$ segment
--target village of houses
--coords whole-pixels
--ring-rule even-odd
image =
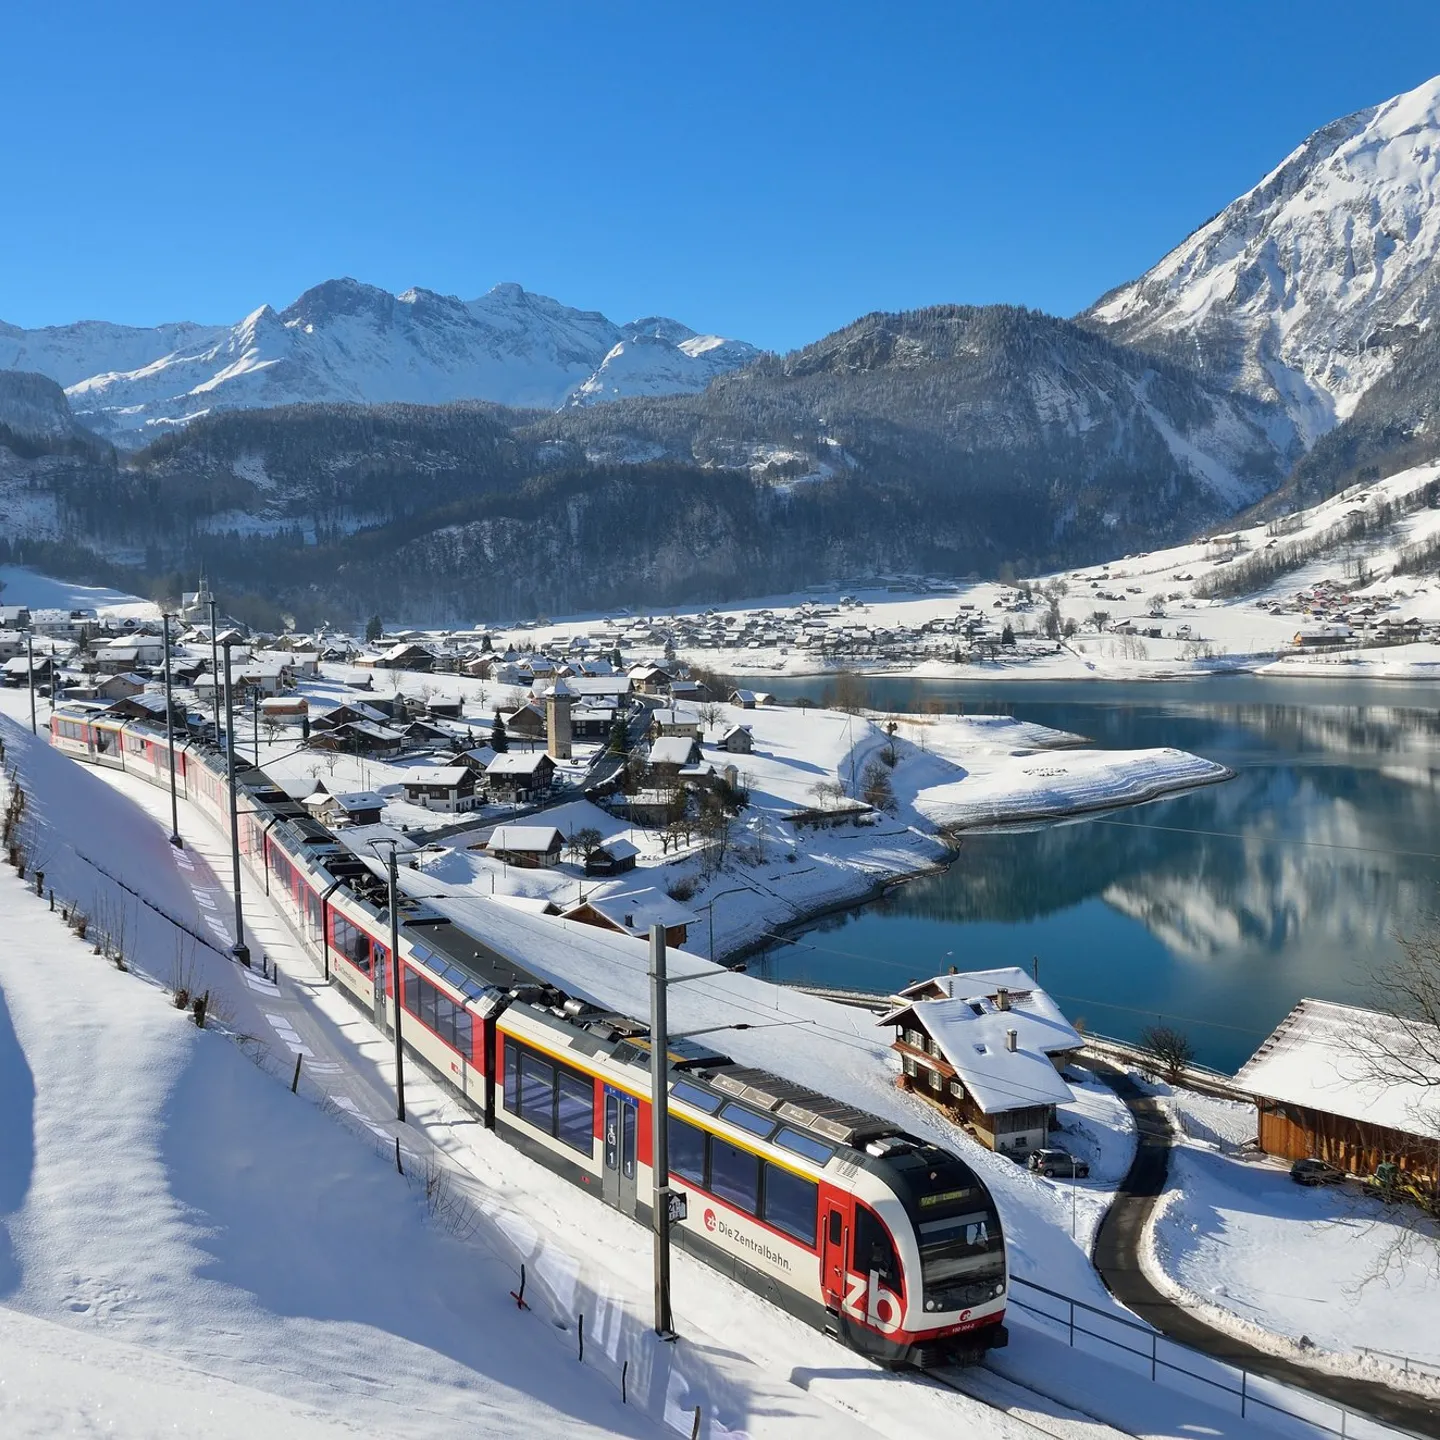
[[[896,715],[780,704],[763,689],[721,682],[690,660],[695,636],[682,627],[636,623],[586,636],[557,634],[522,648],[498,632],[377,637],[264,637],[209,623],[209,596],[195,592],[173,620],[174,719],[197,744],[212,741],[225,709],[211,655],[229,656],[236,745],[362,857],[380,840],[396,842],[411,893],[483,894],[535,916],[546,915],[641,937],[660,924],[670,944],[725,963],[783,937],[786,928],[951,860],[950,833],[969,825],[1058,816],[1223,780],[1223,768],[1184,752],[1092,750],[1082,738],[996,715]],[[1319,1235],[1329,1194],[1289,1184],[1287,1163],[1313,1156],[1365,1175],[1400,1155],[1405,1185],[1425,1182],[1437,1145],[1404,1087],[1377,1085],[1360,1052],[1377,1019],[1367,1012],[1305,1000],[1233,1080],[1183,1068],[1145,1080],[1176,1126],[1171,1189],[1140,1260],[1159,1286],[1236,1332],[1289,1353],[1302,1335],[1351,1363],[1354,1340],[1333,1302],[1366,1271],[1381,1240]],[[983,1145],[1086,1191],[1091,1232],[1134,1156],[1135,1133],[1117,1099],[1079,1061],[1095,1047],[1026,971],[951,967],[917,955],[913,983],[875,1006],[874,1024],[893,1027],[895,1082],[944,1111]],[[71,704],[164,726],[164,644],[158,624],[137,618],[110,624],[91,612],[6,609],[0,616],[8,713],[20,719],[33,675],[40,722]],[[1313,1303],[1292,1303],[1276,1275],[1299,1232],[1328,1276]],[[1245,1211],[1245,1228],[1219,1251],[1192,1218],[1209,1206]]]

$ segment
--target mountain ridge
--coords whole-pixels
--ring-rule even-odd
[[[65,387],[78,420],[128,448],[141,447],[156,434],[216,410],[325,402],[435,404],[474,399],[550,410],[568,403],[591,404],[622,396],[702,389],[716,375],[751,361],[759,352],[744,342],[699,334],[676,320],[653,316],[619,326],[597,311],[578,310],[507,281],[470,302],[417,286],[397,294],[345,277],[313,285],[280,311],[264,303],[230,327],[182,322],[145,329],[90,321],[29,331],[0,323],[0,369],[23,369],[50,376]]]
[[[1440,290],[1431,276],[1440,246],[1440,78],[1321,126],[1260,180],[1139,277],[1110,290],[1076,318],[1119,341],[1184,361],[1220,384],[1280,404],[1297,424],[1308,446],[1351,416],[1365,392],[1390,370],[1413,337],[1436,320]]]

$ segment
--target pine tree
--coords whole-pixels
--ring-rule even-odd
[[[377,643],[383,636],[383,624],[380,616],[376,614],[371,616],[366,625],[365,636],[367,643]]]
[[[626,754],[628,749],[628,726],[624,715],[617,715],[611,726],[608,745],[609,753],[617,756]]]
[[[490,748],[497,754],[507,753],[509,746],[509,739],[501,713],[496,709],[490,739]]]

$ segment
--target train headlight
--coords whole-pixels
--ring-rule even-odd
[[[930,1311],[935,1311],[938,1307],[938,1302],[933,1299],[927,1299],[924,1303],[925,1310]]]
[[[998,1297],[1003,1293],[1004,1287],[1003,1282],[996,1284],[993,1292],[994,1296]]]

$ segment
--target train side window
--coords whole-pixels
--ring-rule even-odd
[[[588,1156],[593,1152],[594,1126],[594,1083],[587,1077],[582,1077],[562,1069],[558,1072],[556,1100],[556,1139]]]
[[[672,1115],[669,1119],[668,1146],[670,1169],[672,1173],[700,1186],[705,1186],[706,1133],[688,1122]]]
[[[829,1217],[829,1243],[836,1246],[840,1245],[842,1240],[842,1234],[843,1218],[841,1212],[837,1209],[831,1209]]]
[[[818,1187],[816,1183],[772,1163],[764,1162],[764,1184],[763,1219],[769,1224],[810,1246],[815,1245],[818,1207]]]
[[[903,1294],[903,1286],[898,1258],[890,1234],[871,1210],[862,1205],[857,1205],[853,1247],[853,1269],[862,1274],[877,1272],[880,1283],[898,1294]]]
[[[716,1136],[710,1136],[710,1190],[717,1197],[752,1215],[758,1214],[760,1164],[759,1157]]]
[[[522,1052],[518,1060],[519,1082],[519,1112],[521,1119],[553,1135],[555,1071],[554,1066],[534,1055]]]
[[[514,1113],[518,1113],[519,1105],[518,1061],[518,1049],[516,1043],[507,1037],[504,1042],[504,1064],[503,1101],[504,1107]]]

